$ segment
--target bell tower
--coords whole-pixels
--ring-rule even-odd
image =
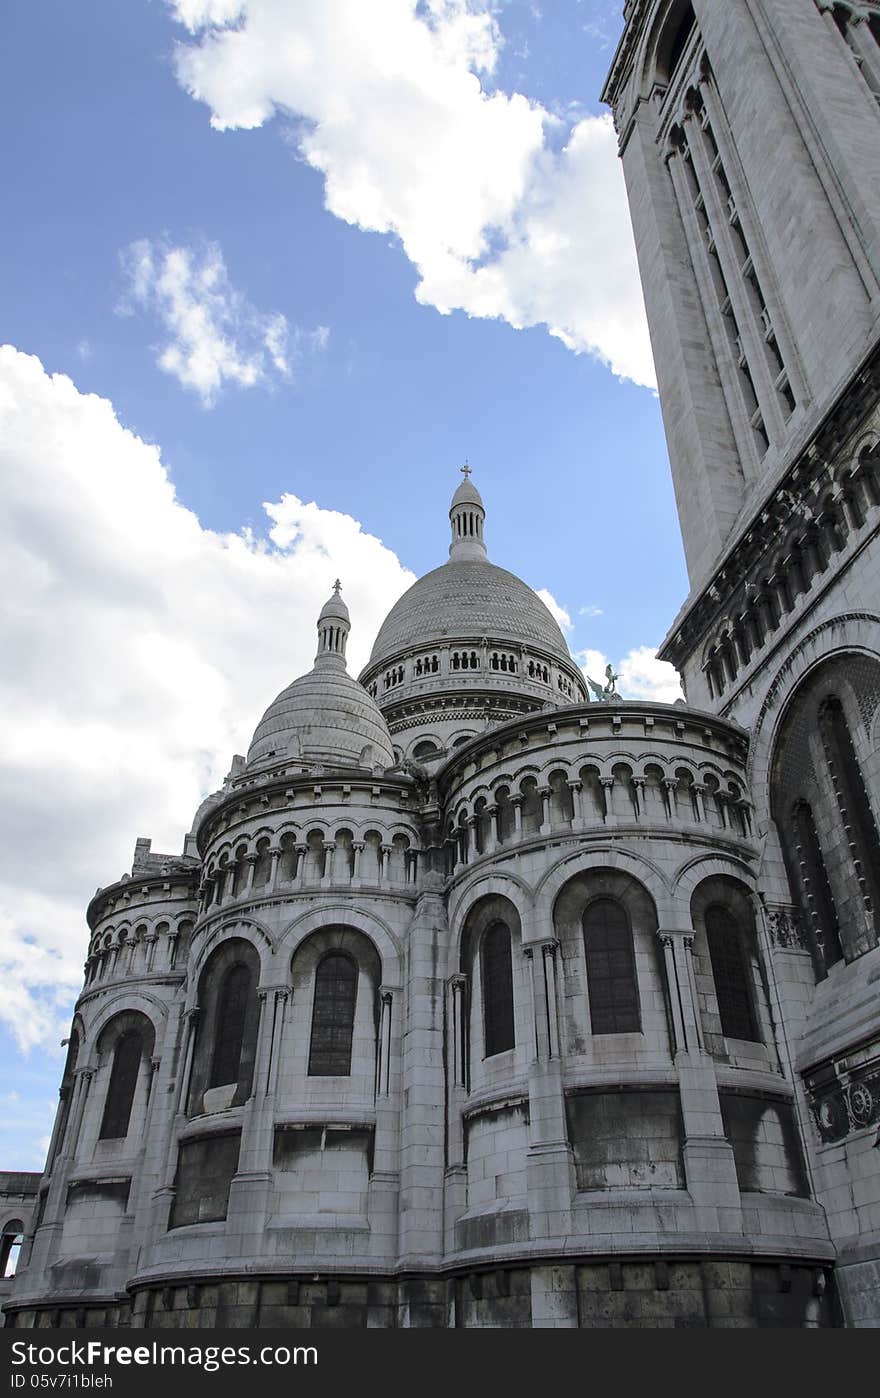
[[[877,343],[880,306],[880,5],[806,0],[628,0],[625,27],[602,97],[614,110],[645,296],[687,562],[693,589],[707,582],[720,560],[854,378],[865,372]]]
[[[690,705],[737,721],[749,734],[749,775],[760,854],[750,875],[761,917],[765,968],[775,993],[813,1194],[824,1206],[835,1246],[837,1286],[848,1325],[879,1324],[880,1213],[863,1201],[880,1199],[880,1005],[868,988],[880,975],[880,504],[880,4],[840,0],[627,0],[622,36],[602,97],[613,109],[638,255],[691,590],[660,652],[682,675]]]

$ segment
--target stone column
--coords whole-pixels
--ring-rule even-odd
[[[470,815],[466,818],[467,834],[467,862],[472,863],[478,858],[477,837],[477,826],[478,818],[474,815]]]
[[[550,802],[551,790],[549,786],[542,786],[537,789],[537,794],[540,798],[542,806],[542,813],[539,833],[543,835],[547,835],[551,832],[550,809]]]
[[[360,870],[361,856],[365,848],[365,841],[353,841],[352,847],[353,851],[353,864],[352,883],[359,883],[361,875]]]
[[[584,828],[586,823],[583,800],[583,782],[579,779],[568,780],[567,784],[571,793],[573,810],[573,828],[580,830]]]
[[[455,1251],[455,1222],[467,1207],[467,1171],[464,1146],[464,1114],[467,1097],[467,1037],[468,983],[466,975],[456,974],[447,981],[447,1025],[446,1048],[447,1106],[447,1165],[444,1182],[446,1223],[445,1246],[447,1251]]]
[[[323,852],[323,864],[321,882],[323,886],[328,886],[332,881],[333,869],[333,856],[336,846],[335,840],[325,840],[322,842]]]
[[[155,955],[156,942],[158,940],[156,932],[146,933],[144,940],[145,944],[145,969],[147,973],[151,972]]]
[[[554,937],[527,942],[523,949],[529,971],[534,1029],[534,1054],[529,1069],[529,1147],[527,1155],[527,1188],[530,1218],[530,1233],[533,1238],[559,1239],[560,1248],[571,1231],[571,1207],[575,1184],[573,1155],[568,1136],[562,1075],[557,976],[558,943]]]
[[[693,782],[691,788],[696,808],[697,821],[704,823],[707,821],[705,798],[707,789],[704,783]]]
[[[267,892],[273,895],[277,890],[280,860],[282,855],[281,847],[270,847],[270,869]]]
[[[373,1145],[373,1167],[369,1183],[368,1210],[371,1227],[371,1246],[384,1254],[396,1252],[398,1243],[398,1205],[400,1192],[399,1149],[399,1094],[397,1080],[392,1070],[394,1061],[395,1025],[400,998],[399,988],[383,985],[378,990],[380,1013],[376,1048],[375,1115],[376,1124]]]
[[[403,1075],[408,1087],[401,1104],[400,1169],[399,1264],[403,1268],[437,1264],[443,1252],[444,1236],[445,1104],[443,982],[437,972],[442,965],[449,934],[441,879],[430,879],[438,886],[426,889],[419,896],[410,926],[407,965],[407,1024],[403,1039]]]
[[[381,843],[380,881],[384,884],[389,883],[389,863],[392,850],[392,845],[385,843]]]
[[[522,812],[523,796],[520,794],[513,794],[510,798],[510,802],[514,812],[514,836],[518,841],[522,836]]]
[[[645,800],[645,795],[646,779],[641,777],[634,777],[631,779],[634,796],[634,803],[637,820],[644,820],[646,815]]]
[[[615,780],[614,776],[600,776],[599,780],[602,790],[605,815],[606,822],[614,821],[616,817],[613,792],[614,792]]]
[[[497,826],[498,814],[498,805],[492,804],[486,807],[485,814],[488,818],[488,827],[485,845],[484,853],[489,854],[495,853],[498,845],[498,830]]]
[[[185,1012],[185,1041],[182,1062],[176,1086],[175,1101],[175,1116],[186,1111],[186,1100],[189,1089],[189,1084],[199,1017],[199,1008],[197,1004]]]
[[[65,1134],[62,1153],[62,1159],[74,1160],[78,1152],[80,1135],[86,1104],[95,1070],[89,1067],[74,1069],[75,1086],[69,1126]]]
[[[683,1156],[687,1186],[696,1206],[699,1226],[707,1231],[740,1232],[742,1227],[741,1207],[732,1148],[725,1137],[713,1060],[706,1050],[699,1010],[693,959],[694,934],[690,927],[659,930],[658,935],[662,944],[668,996],[674,1032],[674,1060],[677,1071],[684,1134]]]
[[[390,1074],[391,1028],[393,995],[391,990],[384,986],[379,988],[380,1016],[377,1042],[375,1096],[388,1096],[390,1092]]]
[[[245,857],[245,862],[248,868],[244,884],[243,894],[246,896],[252,892],[254,884],[254,879],[258,856],[252,853]]]
[[[272,1112],[273,1101],[266,1093],[276,1015],[275,987],[259,987],[260,1011],[251,1094],[244,1107],[238,1165],[230,1185],[228,1208],[228,1230],[241,1236],[240,1246],[243,1255],[255,1254],[259,1249],[268,1213],[271,1186],[271,1166],[273,1145]]]
[[[664,778],[662,783],[665,794],[665,804],[667,816],[669,820],[675,820],[677,813],[677,791],[679,783],[678,778]]]

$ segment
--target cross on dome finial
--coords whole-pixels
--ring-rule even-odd
[[[337,578],[334,583],[333,586],[334,593],[338,595],[341,590],[341,582],[339,578]]]
[[[465,464],[459,469],[464,476],[466,481],[472,473],[472,469],[469,464],[469,462],[466,458]]]

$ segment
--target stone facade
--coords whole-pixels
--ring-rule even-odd
[[[349,615],[337,589],[320,616],[316,667],[276,698],[221,789],[202,804],[180,857],[157,856],[140,840],[130,875],[96,894],[87,911],[91,937],[51,1149],[6,1314],[11,1325],[630,1328],[879,1325],[880,959],[880,622],[878,599],[878,195],[880,6],[765,0],[632,0],[606,89],[620,136],[693,591],[665,643],[686,684],[690,703],[590,702],[554,618],[522,582],[487,560],[484,505],[468,475],[452,500],[450,558],[401,597],[383,626],[359,684],[344,668]]]
[[[13,1325],[73,1324],[515,1327],[824,1325],[833,1322],[832,1246],[803,1165],[807,1107],[798,1095],[768,974],[772,916],[757,895],[760,858],[748,778],[749,737],[738,724],[682,705],[588,701],[560,630],[537,597],[485,557],[482,501],[469,481],[453,499],[451,559],[402,597],[382,629],[360,686],[344,670],[349,614],[337,592],[321,613],[316,667],[269,706],[246,759],[238,757],[222,790],[204,802],[179,858],[165,858],[139,840],[130,876],[96,894],[88,910],[91,939],[56,1126],[29,1244],[8,1310]],[[371,697],[376,676],[401,676]]]
[[[880,609],[880,6],[815,0],[633,0],[605,93],[615,112],[659,376],[660,393],[692,590],[660,653],[681,671],[689,702],[737,722],[750,732],[748,779],[760,856],[755,872],[770,931],[770,969],[797,1091],[808,1122],[805,1141],[813,1191],[826,1212],[838,1256],[837,1279],[848,1323],[880,1325],[880,1157],[878,1153],[880,1015],[874,990],[880,971]]]

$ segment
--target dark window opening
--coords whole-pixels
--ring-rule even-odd
[[[641,1025],[637,978],[632,934],[625,908],[616,899],[600,898],[590,903],[584,914],[583,925],[591,1022],[593,1034],[640,1032]]]
[[[143,1041],[139,1031],[133,1030],[122,1035],[115,1047],[109,1085],[100,1132],[100,1139],[119,1139],[127,1136],[143,1051]]]
[[[332,951],[319,962],[316,973],[308,1072],[309,1076],[346,1076],[350,1074],[358,973],[356,966],[348,956]]]
[[[754,1042],[760,1042],[753,1006],[749,967],[740,928],[737,921],[727,909],[716,905],[706,910],[706,932],[722,1031],[725,1037]]]
[[[503,922],[492,924],[484,936],[481,949],[481,969],[484,1011],[485,1045],[485,1057],[490,1057],[513,1048],[515,1044],[515,1034],[511,938],[509,930]]]
[[[221,989],[218,1003],[214,1051],[208,1087],[212,1088],[237,1082],[238,1078],[251,986],[251,976],[248,967],[241,963],[236,963],[226,972]]]

